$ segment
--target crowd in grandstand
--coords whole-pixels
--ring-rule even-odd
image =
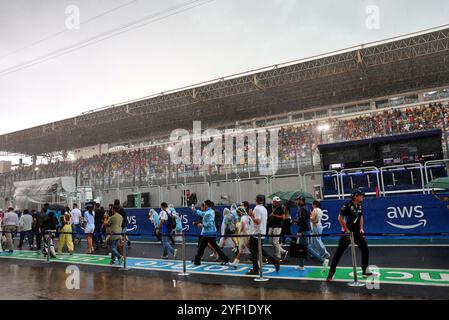
[[[439,103],[409,108],[379,111],[355,117],[341,118],[336,118],[326,121],[330,126],[328,132],[318,133],[316,121],[303,124],[283,126],[279,132],[279,159],[281,166],[287,164],[295,165],[299,161],[309,160],[317,151],[317,144],[362,139],[382,135],[391,135],[443,127],[442,113],[448,115],[448,104]],[[5,185],[5,179],[20,180],[26,180],[62,176],[78,176],[80,180],[101,181],[105,184],[110,184],[118,178],[129,181],[163,179],[168,175],[170,159],[167,145],[159,144],[135,150],[113,152],[106,154],[98,155],[85,159],[81,158],[74,161],[57,160],[49,164],[41,165],[37,168],[33,166],[19,166],[9,174],[0,176],[0,186]],[[208,173],[215,174],[220,170],[219,166],[180,165],[174,166],[170,167],[172,178],[175,174],[198,175],[201,169]],[[247,152],[254,152],[254,146],[248,144],[245,148]],[[237,165],[244,166],[247,162],[243,161]]]

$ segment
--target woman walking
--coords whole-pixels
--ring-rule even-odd
[[[86,207],[87,209],[84,214],[84,231],[86,236],[87,244],[87,252],[85,253],[91,254],[95,253],[94,252],[93,239],[93,235],[95,228],[95,221],[93,209],[93,205],[89,203]]]
[[[310,217],[311,222],[312,234],[322,234],[323,229],[321,221],[323,215],[323,211],[321,210],[321,206],[319,201],[315,200],[312,204],[313,210]],[[322,241],[321,237],[310,237],[310,243],[311,247],[319,253],[323,259],[330,259],[330,254],[326,249],[324,244]]]
[[[62,254],[64,247],[67,247],[69,254],[72,255],[74,250],[74,248],[72,236],[72,231],[71,218],[70,214],[66,213],[61,217],[62,226],[60,230],[58,245],[58,255]]]
[[[237,268],[241,258],[242,254],[250,254],[250,246],[249,244],[250,240],[248,235],[251,227],[252,222],[247,213],[244,207],[238,207],[237,212],[240,218],[239,229],[239,233],[242,237],[240,239],[239,243],[238,252],[234,260],[230,265]]]

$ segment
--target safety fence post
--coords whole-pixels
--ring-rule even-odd
[[[353,232],[350,232],[351,251],[352,257],[353,273],[354,281],[347,284],[352,287],[360,287],[365,286],[365,283],[359,282],[358,279],[357,270],[356,259],[355,248],[354,237]]]
[[[183,272],[178,274],[180,276],[188,276],[189,274],[186,269],[186,249],[185,234],[185,230],[184,228],[181,232],[182,238],[182,256],[183,268]]]
[[[119,270],[126,271],[130,269],[128,268],[127,267],[127,253],[126,246],[127,248],[126,234],[127,236],[126,231],[123,234],[122,232],[123,239],[122,237],[123,249],[123,258],[124,256],[123,263],[123,268],[122,268]]]

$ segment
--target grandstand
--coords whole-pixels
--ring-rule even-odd
[[[395,192],[426,192],[423,185],[429,177],[446,176],[445,161],[433,163],[431,168],[424,167],[427,161],[437,161],[447,158],[448,150],[446,125],[448,116],[449,86],[449,29],[445,28],[351,48],[341,51],[227,77],[96,110],[68,119],[0,136],[0,151],[37,157],[47,154],[62,154],[45,165],[18,165],[11,171],[0,175],[0,191],[5,204],[13,195],[13,182],[18,181],[70,176],[75,178],[77,187],[93,187],[95,195],[106,202],[118,197],[125,201],[127,194],[148,192],[152,198],[168,200],[178,205],[187,204],[182,194],[188,190],[197,193],[201,199],[209,197],[216,201],[240,201],[260,190],[266,193],[275,189],[300,187],[331,197],[342,197],[352,187],[366,188],[368,194]],[[256,168],[240,162],[232,166],[171,165],[167,148],[170,131],[179,128],[191,128],[194,120],[202,120],[202,129],[215,128],[279,128],[279,145],[280,169],[275,176],[262,176]],[[404,134],[413,134],[438,128],[440,145],[411,159],[396,161],[390,164],[404,167],[406,178],[385,176],[380,165],[357,164],[355,172],[364,175],[360,182],[341,174],[342,169],[350,173],[350,167],[329,168],[323,165],[320,145]],[[76,156],[76,149],[106,145],[107,149],[87,158]],[[389,178],[395,188],[390,187]],[[75,154],[72,160],[68,154]]]

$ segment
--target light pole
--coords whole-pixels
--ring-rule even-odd
[[[171,152],[173,149],[173,147],[172,146],[168,146],[166,150],[169,152],[169,156],[168,171],[168,175],[167,184],[169,184],[169,179],[171,175]]]
[[[440,116],[442,117],[443,131],[444,138],[446,151],[446,159],[449,155],[449,151],[448,136],[447,128],[446,117],[446,113],[442,111],[441,112]]]

